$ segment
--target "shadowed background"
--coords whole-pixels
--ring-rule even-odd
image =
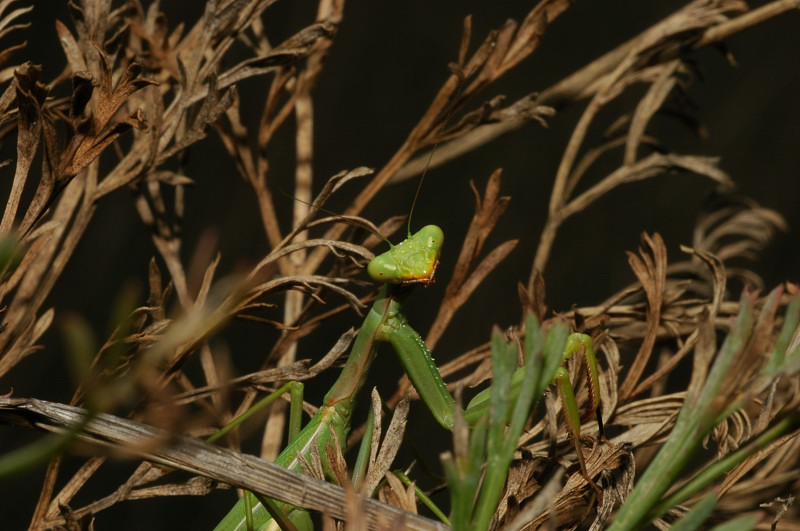
[[[380,167],[396,150],[449,73],[447,64],[457,59],[463,17],[473,14],[472,49],[507,18],[521,19],[530,8],[531,2],[350,2],[315,91],[314,189],[337,171],[358,166]],[[800,82],[794,51],[800,48],[800,13],[789,13],[725,41],[738,66],[730,66],[722,50],[707,49],[695,54],[696,72],[688,91],[707,136],[701,139],[669,118],[656,119],[650,132],[676,152],[721,157],[720,165],[739,186],[739,192],[784,215],[791,232],[778,235],[755,268],[769,288],[785,280],[798,282],[797,228],[800,224],[798,197]],[[508,260],[498,267],[459,314],[434,354],[441,361],[487,340],[493,323],[508,327],[519,319],[515,280],[525,283],[546,212],[552,180],[566,143],[584,106],[577,104],[548,119],[548,130],[534,123],[427,174],[414,215],[413,229],[432,222],[443,226],[447,238],[438,285],[413,296],[409,310],[412,324],[424,334],[452,267],[473,208],[470,178],[481,191],[492,170],[503,167],[502,193],[513,198],[488,247],[513,237],[522,240]],[[641,231],[661,232],[673,257],[681,244],[690,244],[693,224],[714,185],[697,176],[679,175],[627,185],[610,193],[561,228],[545,275],[549,306],[554,312],[596,303],[634,280],[623,251],[637,248]],[[105,199],[47,305],[86,316],[102,337],[113,300],[127,282],[146,286],[147,262],[156,252],[132,205],[131,195],[121,189]],[[681,6],[684,2],[640,2],[622,0],[612,3],[578,2],[550,26],[539,51],[480,97],[482,101],[504,93],[511,102],[530,92],[543,90]],[[254,198],[213,135],[189,149],[182,171],[197,183],[188,191],[183,253],[187,263],[201,239],[216,234],[223,275],[256,261],[267,252]],[[124,503],[98,516],[97,528],[132,528],[210,527],[225,511],[232,496],[229,492],[206,497]],[[0,394],[13,385],[15,394],[67,402],[73,388],[65,376],[56,326],[42,339],[46,349],[28,358],[3,382]],[[45,83],[58,75],[66,64],[52,25],[56,18],[73,27],[62,2],[36,3],[26,47],[11,60],[41,63]],[[0,520],[18,529],[28,523],[44,471],[0,484],[0,500]],[[313,20],[313,6],[285,0],[268,9],[264,23],[273,42],[279,42]],[[264,330],[236,322],[223,334],[231,350],[242,368],[257,365]],[[294,132],[289,127],[270,144],[270,175],[290,193],[294,167]],[[389,216],[408,213],[417,180],[384,190],[363,215],[377,222]],[[162,4],[172,28],[182,19],[191,25],[202,13],[195,1]],[[330,343],[309,345],[299,356],[317,359],[343,329],[357,324],[358,317],[351,313],[328,325]],[[447,443],[449,436],[428,420],[422,407],[412,409],[412,424],[419,424]],[[249,80],[238,87],[243,100],[263,103],[260,80]],[[350,184],[327,207],[341,212],[356,192]],[[381,357],[389,383],[400,374],[399,365],[387,351]],[[22,429],[1,427],[0,444],[20,436]],[[291,214],[292,198],[282,203],[284,224]],[[13,158],[13,147],[5,144],[3,158]],[[10,182],[14,165],[0,169]],[[98,494],[108,492],[109,486],[96,485]],[[630,95],[619,108],[637,101]],[[129,465],[120,465],[121,478]]]

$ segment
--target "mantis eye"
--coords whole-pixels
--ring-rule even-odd
[[[441,248],[443,244],[444,237],[442,229],[435,225],[427,225],[411,237],[418,240],[426,247],[435,251],[436,258],[438,258],[441,252]]]
[[[367,271],[370,277],[377,281],[385,283],[397,283],[396,279],[397,277],[397,265],[391,256],[387,256],[390,251],[388,252],[377,256],[368,264]]]

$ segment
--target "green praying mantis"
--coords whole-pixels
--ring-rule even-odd
[[[361,327],[342,372],[323,400],[323,404],[309,422],[275,460],[276,464],[291,470],[301,470],[301,461],[308,458],[314,446],[318,449],[323,468],[328,468],[326,446],[337,445],[344,451],[356,397],[363,385],[380,343],[387,342],[391,344],[418,393],[440,425],[449,430],[453,429],[455,402],[443,380],[431,355],[420,335],[409,325],[404,310],[405,302],[416,284],[427,285],[433,281],[444,238],[443,231],[435,225],[428,225],[406,239],[370,262],[367,269],[370,277],[384,284]],[[568,430],[574,442],[581,470],[588,483],[599,493],[598,488],[588,474],[579,441],[581,423],[597,412],[599,432],[603,436],[596,357],[590,335],[573,333],[569,336],[563,354],[562,363],[573,354],[583,353],[588,376],[589,404],[587,412],[581,418],[567,370],[560,366],[555,378],[563,403]],[[245,494],[218,525],[216,530],[267,529],[276,526],[268,511],[250,492]],[[476,396],[464,411],[465,419],[473,426],[487,413],[489,405],[487,389]],[[310,517],[304,510],[290,506],[279,507],[297,528],[311,527]],[[512,380],[511,393],[512,400],[518,395],[524,371],[518,368]]]

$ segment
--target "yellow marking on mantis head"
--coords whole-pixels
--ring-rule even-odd
[[[444,238],[443,232],[438,226],[428,225],[384,253],[375,257],[368,265],[367,270],[370,277],[379,282],[394,284],[432,283]]]

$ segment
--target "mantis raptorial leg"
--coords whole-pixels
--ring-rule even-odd
[[[350,425],[355,399],[365,380],[379,343],[388,342],[393,346],[406,372],[423,400],[438,422],[447,429],[452,429],[454,416],[454,400],[441,377],[431,355],[420,336],[409,325],[404,312],[404,302],[416,284],[428,284],[433,280],[443,241],[443,233],[439,227],[430,224],[369,263],[368,271],[372,278],[384,283],[363,324],[340,375],[325,397],[323,404],[315,415],[279,456],[276,463],[289,469],[299,470],[301,459],[307,459],[313,446],[317,447],[323,466],[327,468],[326,445],[337,443],[343,451]],[[560,368],[556,378],[564,404],[568,427],[575,443],[582,472],[590,484],[597,489],[587,472],[579,441],[581,421],[596,412],[600,405],[597,368],[591,338],[584,334],[572,334],[568,339],[563,359],[582,352],[586,360],[590,392],[589,409],[582,420],[580,416],[566,369]],[[248,493],[234,507],[220,523],[216,529],[247,529],[246,507],[250,507],[254,529],[265,529],[272,523],[267,510]],[[486,412],[484,392],[476,396],[465,411],[465,419],[475,424]],[[287,515],[297,524],[305,524],[307,516],[302,510],[286,507]],[[515,397],[521,384],[522,371],[518,370],[512,382],[511,397]],[[602,436],[602,421],[598,413],[598,421]]]
[[[364,321],[342,372],[324,399],[322,406],[300,433],[276,459],[276,463],[287,468],[300,470],[300,458],[307,458],[313,445],[317,446],[324,465],[326,466],[326,446],[335,441],[344,449],[356,395],[363,385],[380,342],[391,342],[397,351],[406,353],[404,366],[418,389],[424,389],[423,399],[441,414],[439,420],[443,425],[452,426],[453,399],[447,390],[424,343],[417,333],[408,324],[402,307],[414,284],[432,282],[443,241],[443,232],[436,226],[427,226],[371,262],[369,272],[385,283]],[[216,528],[219,529],[244,529],[246,524],[244,506],[249,503],[243,497]],[[269,515],[262,505],[251,500],[254,528],[263,528],[269,521]],[[289,507],[289,513],[296,512]]]
[[[599,385],[599,376],[593,342],[588,334],[572,333],[567,338],[561,362],[551,383],[556,384],[562,401],[566,427],[573,441],[581,471],[588,484],[601,496],[601,491],[591,478],[586,467],[585,460],[580,442],[581,424],[596,413],[599,437],[605,441]],[[572,355],[582,355],[587,375],[588,399],[588,406],[584,415],[580,416],[574,391],[564,364]],[[491,389],[486,389],[473,398],[465,411],[465,419],[472,425],[488,412]],[[511,385],[511,398],[515,400],[524,375],[524,366],[514,372]]]

